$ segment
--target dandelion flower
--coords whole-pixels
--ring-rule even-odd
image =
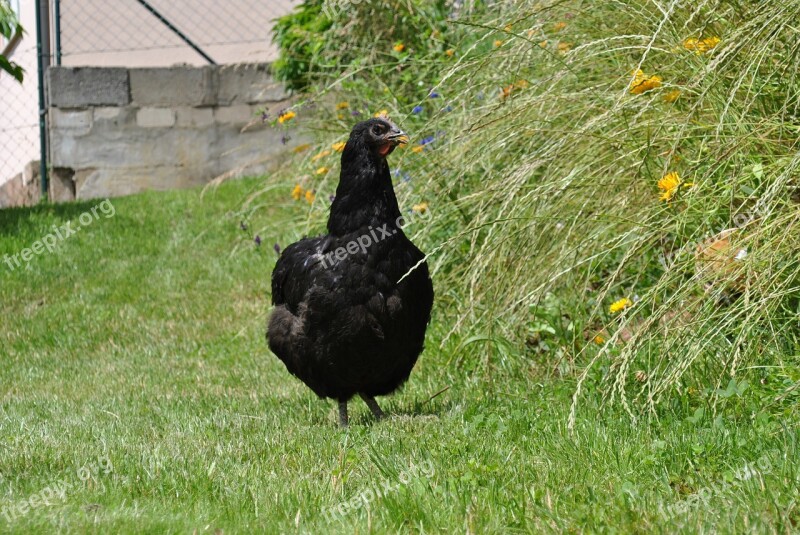
[[[336,106],[336,110],[341,110],[349,108],[349,103],[345,101],[341,101],[343,102],[339,102]]]
[[[682,182],[681,178],[677,172],[670,172],[662,177],[657,184],[658,189],[661,190],[660,199],[664,201],[669,201],[674,196]]]
[[[633,302],[628,298],[621,298],[610,305],[609,310],[612,313],[618,313],[633,305]]]
[[[539,42],[539,47],[544,49],[547,47],[548,43],[548,41],[546,40],[542,40],[544,41]]]
[[[566,28],[567,24],[566,22],[561,21],[556,23],[555,22],[553,29],[556,33]]]
[[[637,95],[661,86],[662,80],[660,76],[654,75],[649,77],[640,69],[634,72],[634,78],[630,85],[630,93]]]
[[[445,55],[448,57],[453,57],[455,53],[454,49],[449,49],[445,51]]]
[[[513,26],[511,24],[504,26],[504,31],[509,33],[513,30]]]
[[[416,213],[423,214],[427,212],[428,210],[428,206],[429,206],[427,202],[421,202],[423,203],[416,204],[412,207],[412,211]]]
[[[315,174],[319,175],[323,175],[328,173],[330,169],[327,167],[323,166],[323,167],[318,168],[315,173]]]
[[[291,195],[294,200],[298,200],[302,197],[304,193],[304,190],[298,183],[294,188],[291,194]]]
[[[606,342],[605,341],[604,337],[598,334],[594,338],[594,343],[598,345],[602,345]]]
[[[332,145],[332,148],[337,152],[342,152],[346,146],[346,142],[337,142]]]
[[[416,146],[415,145],[412,149],[412,152],[417,153],[419,153],[423,151],[424,150],[424,146],[420,145]]]
[[[403,52],[405,50],[405,46],[401,41],[400,43],[396,43],[393,47],[394,50],[399,53]]]
[[[305,192],[305,200],[310,204],[312,204],[315,198],[315,194],[313,190],[309,190]]]
[[[296,113],[293,111],[286,111],[279,116],[278,121],[281,125],[291,120],[296,117]]]
[[[304,151],[308,150],[311,146],[311,144],[305,143],[307,144],[303,144],[299,145],[293,149],[293,152],[298,153],[304,152]]]
[[[559,42],[557,47],[559,52],[563,54],[565,54],[571,49],[572,45],[571,43],[565,42]]]
[[[501,47],[503,44],[503,40],[498,40],[500,39],[496,40],[495,40],[493,44],[494,47],[497,48]]]
[[[663,100],[668,103],[672,103],[676,101],[680,96],[682,92],[678,89],[673,89],[675,90],[670,91],[664,95]]]
[[[312,157],[312,161],[315,162],[322,158],[323,158],[331,154],[331,150],[325,150]]]
[[[377,112],[374,115],[374,117],[388,117],[388,110],[384,109]]]

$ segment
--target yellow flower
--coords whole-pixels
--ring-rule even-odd
[[[349,103],[345,101],[343,101],[336,104],[336,110],[340,110],[349,108]]]
[[[424,146],[419,145],[415,145],[412,149],[413,152],[415,153],[419,153],[423,151],[424,150]]]
[[[555,32],[558,32],[562,30],[567,26],[566,22],[561,21],[556,23],[555,23],[553,28]]]
[[[504,27],[504,31],[510,33],[513,29],[512,25],[509,24]]]
[[[454,56],[455,52],[454,49],[449,49],[445,51],[445,55],[449,57],[450,57]]]
[[[384,109],[377,112],[374,115],[374,117],[388,117],[388,110]]]
[[[710,50],[716,47],[722,40],[718,37],[709,37],[701,40],[698,46],[698,48],[701,52],[705,52]]]
[[[428,206],[429,206],[427,202],[423,202],[418,204],[413,205],[412,210],[414,212],[422,214],[426,213],[428,210]]]
[[[292,111],[288,111],[283,113],[279,116],[278,121],[280,124],[284,124],[286,122],[291,120],[296,117],[296,113]]]
[[[326,174],[328,173],[330,169],[327,167],[323,167],[325,166],[318,168],[315,173],[315,174],[320,175]]]
[[[325,150],[312,157],[312,161],[315,162],[322,158],[327,156],[331,154],[331,150]]]
[[[718,37],[708,37],[701,39],[691,38],[687,38],[683,43],[684,48],[690,51],[694,51],[698,53],[704,53],[716,47],[722,40]]]
[[[299,145],[293,149],[293,152],[298,153],[299,153],[303,152],[311,147],[311,144],[305,143],[307,144],[303,144]]]
[[[661,87],[662,78],[656,75],[647,77],[641,69],[634,72],[634,78],[630,85],[630,93],[637,95],[656,88]]]
[[[298,183],[294,188],[291,194],[291,195],[294,200],[298,200],[303,196],[304,190]]]
[[[542,40],[544,41],[539,42],[539,46],[542,48],[546,48],[548,44],[548,41],[546,40]]]
[[[305,192],[305,200],[310,204],[312,204],[315,198],[315,193],[311,190],[309,190]]]
[[[493,46],[497,48],[503,45],[503,41],[498,39],[494,41]]]
[[[612,313],[618,313],[633,305],[633,303],[630,299],[626,298],[621,298],[610,305],[609,310]]]
[[[594,338],[594,343],[598,345],[602,345],[606,342],[605,341],[604,337],[598,334]]]
[[[657,184],[658,189],[662,192],[660,196],[661,201],[670,201],[677,191],[682,182],[681,178],[677,172],[670,172],[662,177]]]
[[[402,43],[398,43],[393,46],[393,48],[394,50],[399,53],[404,51],[405,49],[405,45]]]
[[[571,49],[572,45],[571,43],[565,42],[559,42],[557,47],[559,52],[565,54]]]
[[[676,101],[680,96],[682,92],[678,89],[673,89],[675,90],[670,91],[664,95],[663,100],[668,103],[672,103]]]
[[[342,152],[346,146],[346,142],[337,142],[332,145],[333,149],[338,152]]]

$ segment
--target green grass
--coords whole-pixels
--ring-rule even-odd
[[[788,407],[780,420],[751,409],[767,395],[770,379],[733,394],[713,413],[708,392],[687,392],[648,417],[633,421],[617,405],[600,411],[601,395],[589,389],[572,433],[566,426],[576,378],[546,372],[546,361],[517,347],[487,354],[480,366],[461,357],[468,340],[441,342],[454,325],[450,289],[437,279],[438,301],[426,349],[406,389],[382,402],[391,418],[375,425],[363,404],[353,401],[351,429],[337,429],[334,404],[316,399],[267,349],[264,336],[275,241],[284,246],[304,233],[320,231],[285,193],[289,185],[268,183],[262,206],[246,202],[265,187],[264,179],[230,182],[201,196],[200,190],[146,194],[113,200],[116,216],[102,218],[31,262],[30,270],[0,270],[0,533],[362,533],[651,532],[792,532],[800,518],[797,504],[800,449],[796,412]],[[0,211],[0,257],[18,252],[95,205],[84,203]],[[392,491],[341,517],[331,509],[385,483]],[[66,492],[43,505],[36,500],[59,486]],[[763,468],[739,481],[746,465],[760,460]],[[19,508],[33,496],[35,507],[23,512]],[[680,509],[700,494],[708,499]],[[264,240],[260,248],[252,240],[256,233]]]

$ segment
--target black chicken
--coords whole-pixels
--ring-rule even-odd
[[[386,117],[378,117],[359,123],[353,128],[342,154],[340,179],[327,224],[328,235],[306,238],[287,247],[279,258],[272,275],[272,300],[275,307],[269,322],[267,337],[270,348],[290,371],[320,396],[338,400],[340,426],[347,426],[347,401],[358,393],[378,420],[383,414],[374,397],[392,393],[407,380],[421,352],[433,302],[433,288],[424,254],[407,238],[401,228],[404,223],[393,188],[386,158],[397,145],[408,141],[407,136]]]

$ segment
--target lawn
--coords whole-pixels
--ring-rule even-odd
[[[31,258],[28,269],[0,264],[0,533],[278,533],[737,532],[793,532],[798,521],[798,422],[753,415],[745,408],[756,387],[731,396],[742,400],[715,414],[689,393],[650,418],[635,421],[618,406],[600,410],[600,395],[587,393],[572,433],[566,427],[575,381],[541,373],[541,363],[519,350],[474,368],[459,358],[460,346],[440,341],[451,328],[444,298],[435,307],[426,350],[405,389],[382,402],[391,418],[375,424],[363,403],[352,401],[350,429],[337,429],[335,404],[315,398],[267,349],[264,336],[275,241],[284,246],[303,234],[306,223],[284,194],[265,193],[260,210],[244,209],[253,193],[264,189],[264,178],[226,183],[216,190],[151,193],[112,200],[113,207],[53,248]],[[70,221],[76,228],[98,202],[79,203],[0,211],[0,257],[17,254]]]

